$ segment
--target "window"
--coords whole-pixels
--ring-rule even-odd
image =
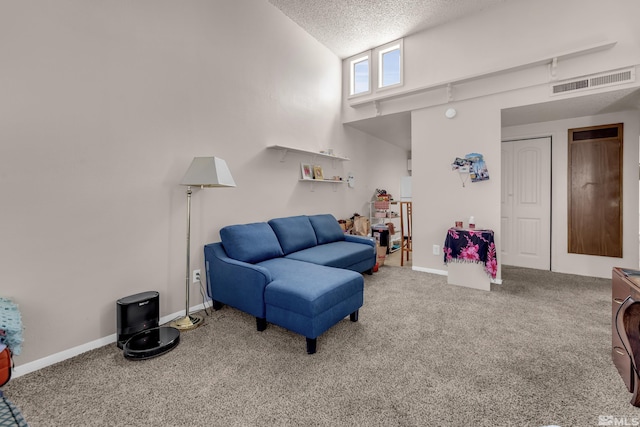
[[[358,95],[365,94],[370,92],[370,55],[367,53],[358,57],[350,61],[350,95]]]
[[[378,51],[378,88],[385,88],[402,84],[402,40],[400,41],[391,43],[387,45],[380,47]]]
[[[361,102],[353,98],[362,97],[366,97],[369,95],[376,95],[376,92],[385,90],[389,88],[396,88],[403,85],[403,39],[400,39],[350,57],[343,60],[343,71],[349,78],[348,86],[345,78],[344,86],[346,92],[348,89],[348,98],[353,99],[353,102]]]

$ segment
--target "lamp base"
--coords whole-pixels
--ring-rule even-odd
[[[204,324],[204,318],[200,316],[190,314],[179,319],[172,321],[169,325],[181,331],[184,331],[194,329]]]

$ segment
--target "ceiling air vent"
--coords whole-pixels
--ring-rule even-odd
[[[563,94],[568,92],[581,91],[627,83],[635,81],[635,68],[628,68],[630,69],[619,70],[587,76],[558,83],[551,86],[551,95],[556,95]]]

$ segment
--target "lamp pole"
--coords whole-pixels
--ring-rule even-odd
[[[192,193],[191,186],[187,186],[186,195],[187,193],[187,216],[186,239],[187,248],[186,249],[186,261],[185,284],[185,292],[186,296],[185,301],[185,316],[171,323],[171,325],[180,330],[186,330],[193,329],[201,325],[204,319],[202,317],[195,315],[190,315],[189,311],[190,301],[190,294],[189,290],[190,280],[190,228],[191,206],[191,199]]]

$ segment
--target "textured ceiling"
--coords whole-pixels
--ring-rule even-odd
[[[311,35],[341,58],[348,57],[408,35],[477,12],[507,0],[268,0],[276,7]]]

